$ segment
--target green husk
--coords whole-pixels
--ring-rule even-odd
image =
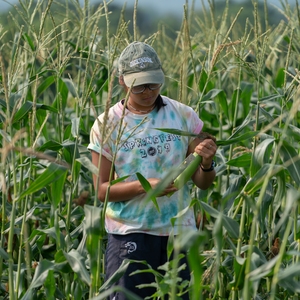
[[[194,157],[194,159],[188,163],[186,159],[182,164],[186,164],[188,165],[183,171],[180,175],[178,175],[174,181],[174,186],[178,189],[182,188],[186,182],[190,179],[197,169],[202,160],[202,157],[200,156],[195,152],[192,154]]]

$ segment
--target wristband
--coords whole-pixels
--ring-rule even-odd
[[[214,170],[216,164],[214,160],[213,159],[210,167],[210,168],[205,169],[205,168],[202,167],[202,165],[200,165],[201,170],[204,172],[210,172]]]

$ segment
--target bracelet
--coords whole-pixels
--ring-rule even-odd
[[[214,170],[216,164],[214,160],[213,159],[210,167],[211,168],[206,169],[202,167],[204,166],[200,165],[201,170],[204,172],[209,172]]]

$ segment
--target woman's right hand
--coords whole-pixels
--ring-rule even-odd
[[[176,192],[178,190],[173,184],[173,182],[172,182],[158,195],[159,197],[162,196],[168,195],[168,194]],[[154,189],[158,187],[161,182],[161,180],[157,178],[150,178],[148,179],[147,179],[150,184],[152,189]]]

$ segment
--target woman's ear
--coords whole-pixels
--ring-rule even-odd
[[[119,84],[124,86],[125,84],[123,76],[121,75],[119,78]]]

